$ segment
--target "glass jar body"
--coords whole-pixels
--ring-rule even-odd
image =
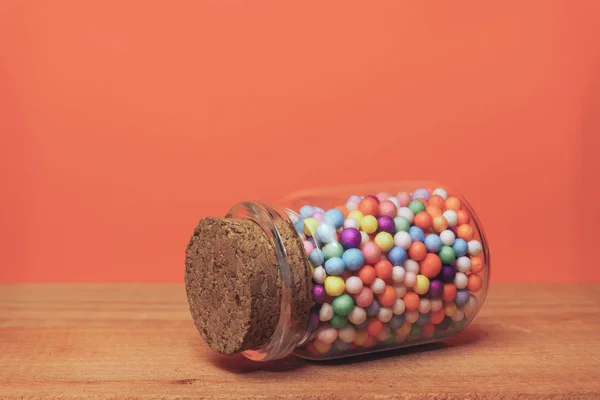
[[[306,267],[311,269],[313,303],[308,320],[301,332],[285,329],[283,321],[278,340],[300,357],[317,360],[331,359],[423,344],[445,339],[463,330],[474,320],[487,295],[490,270],[489,248],[479,219],[465,199],[455,191],[434,182],[411,182],[407,181],[314,189],[294,193],[276,203],[277,215],[287,217],[302,240],[306,257]],[[264,350],[245,352],[246,357],[257,360],[279,358],[287,351]]]

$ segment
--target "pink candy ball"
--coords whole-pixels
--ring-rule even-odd
[[[405,274],[404,281],[403,281],[405,286],[411,288],[415,286],[417,281],[417,278],[415,273],[411,272],[406,272]]]
[[[306,240],[303,241],[305,252],[309,256],[313,249],[314,250],[315,246],[314,244]]]
[[[391,195],[389,193],[383,192],[381,192],[376,195],[376,196],[380,201],[381,202],[388,199]]]
[[[364,307],[362,308],[369,306],[373,301],[373,293],[371,289],[367,287],[363,287],[360,292],[354,295],[354,299],[355,303],[358,307]]]
[[[324,213],[319,211],[314,213],[313,213],[312,217],[318,220],[319,221],[323,221],[324,215]]]
[[[392,218],[396,217],[397,215],[397,208],[395,204],[389,200],[384,200],[380,203],[379,208],[379,215],[382,216],[388,216]]]
[[[412,199],[412,197],[410,193],[406,192],[401,192],[396,195],[401,207],[405,207],[409,204]]]
[[[381,259],[381,248],[373,242],[367,242],[361,246],[361,250],[364,256],[365,262],[367,264],[374,264]]]

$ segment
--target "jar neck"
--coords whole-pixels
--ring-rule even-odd
[[[265,361],[283,358],[307,340],[309,333],[307,326],[310,307],[311,278],[310,269],[303,252],[302,242],[294,228],[294,224],[300,217],[292,210],[281,210],[267,202],[241,202],[232,207],[225,218],[248,219],[256,223],[260,227],[271,242],[274,252],[273,256],[278,267],[281,284],[281,299],[279,320],[271,338],[262,347],[245,351],[241,354],[250,359],[257,361]]]

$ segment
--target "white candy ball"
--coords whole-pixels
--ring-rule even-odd
[[[371,286],[371,289],[374,294],[380,294],[384,292],[385,290],[386,285],[384,281],[382,279],[378,278],[377,277]]]
[[[445,201],[448,197],[448,194],[446,190],[442,188],[437,188],[433,190],[432,195],[438,195],[444,199]]]
[[[330,344],[334,342],[337,337],[338,331],[330,325],[328,324],[323,324],[318,328],[317,333],[317,340],[318,340],[324,343]]]
[[[386,323],[390,321],[394,314],[392,308],[388,307],[381,307],[378,313],[378,318],[381,322]]]
[[[419,264],[416,260],[408,259],[404,261],[403,266],[406,272],[417,274],[419,273]]]
[[[456,267],[459,272],[463,272],[464,273],[468,272],[471,268],[471,261],[469,257],[464,256],[460,257],[456,260]]]
[[[430,300],[431,307],[431,311],[434,312],[436,312],[442,309],[443,307],[443,303],[441,299],[434,299]]]
[[[418,320],[419,316],[419,312],[415,310],[411,311],[406,311],[405,314],[405,321],[409,323],[414,323]]]
[[[361,244],[364,244],[370,241],[370,238],[368,234],[363,231],[360,231],[361,239]]]
[[[472,240],[468,242],[468,251],[470,255],[475,256],[481,253],[483,249],[481,243],[476,240]]]
[[[452,320],[457,322],[460,321],[464,318],[465,314],[463,310],[459,309],[458,308],[456,312],[451,318]]]
[[[355,276],[351,276],[346,280],[345,285],[346,291],[351,294],[355,294],[359,293],[362,289],[363,287],[363,283],[361,279],[359,277]]]
[[[475,296],[471,294],[467,303],[463,308],[463,310],[467,313],[469,313],[475,310],[477,306],[477,300]]]
[[[348,317],[347,315],[348,319],[352,324],[359,325],[363,323],[366,320],[367,316],[366,310],[360,307],[356,306],[349,312]]]
[[[387,199],[390,201],[395,205],[397,209],[400,208],[400,203],[398,199],[394,196],[391,196]]]
[[[407,289],[405,285],[401,283],[397,283],[393,285],[396,292],[397,298],[403,298],[407,291]]]
[[[376,337],[379,341],[383,341],[388,340],[391,334],[391,330],[389,326],[385,325],[384,326],[382,330]]]
[[[337,240],[337,235],[335,227],[326,223],[322,223],[316,228],[316,236],[319,241],[323,243],[329,243]]]
[[[395,315],[400,315],[404,313],[405,311],[405,304],[403,300],[401,299],[397,299],[393,306],[392,310]]]
[[[466,288],[468,283],[468,279],[467,275],[461,272],[457,272],[455,276],[454,283],[457,289],[462,289]]]
[[[351,200],[353,201],[349,201],[346,203],[346,207],[349,212],[357,210],[358,208],[359,203],[357,201]]]
[[[451,246],[454,243],[455,239],[455,235],[452,231],[448,230],[442,231],[439,235],[443,245]]]
[[[392,271],[392,281],[395,282],[402,282],[404,278],[405,274],[405,269],[401,266],[393,266]]]
[[[321,284],[323,284],[327,276],[326,271],[322,266],[321,266],[314,268],[313,275],[313,279],[316,283]]]
[[[458,222],[458,218],[457,213],[453,210],[447,210],[443,212],[443,216],[446,218],[449,227],[454,227],[456,226]]]
[[[423,298],[420,300],[418,312],[425,314],[430,312],[431,310],[431,302],[430,300],[426,298]]]
[[[409,233],[404,231],[398,231],[394,236],[394,245],[403,248],[404,250],[408,250],[412,242],[412,239]]]
[[[344,228],[354,228],[359,229],[360,225],[358,221],[356,219],[352,218],[347,218],[344,222]]]
[[[355,339],[356,333],[354,326],[348,324],[338,330],[338,338],[343,342],[350,343]]]
[[[414,217],[414,213],[407,207],[401,207],[398,209],[397,216],[401,216],[405,218],[411,223],[413,222]]]
[[[319,313],[319,320],[323,322],[325,322],[331,320],[334,314],[333,308],[332,308],[331,304],[327,303],[323,303],[321,306]]]

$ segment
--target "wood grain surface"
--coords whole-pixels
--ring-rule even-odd
[[[103,398],[122,399],[244,398],[363,398],[508,399],[517,398],[554,399],[600,399],[600,284],[546,285],[493,285],[486,305],[473,325],[455,337],[442,343],[331,362],[312,362],[293,357],[270,363],[253,363],[240,356],[226,357],[212,353],[195,330],[188,312],[183,285],[0,285],[0,399],[40,398],[55,399]]]

